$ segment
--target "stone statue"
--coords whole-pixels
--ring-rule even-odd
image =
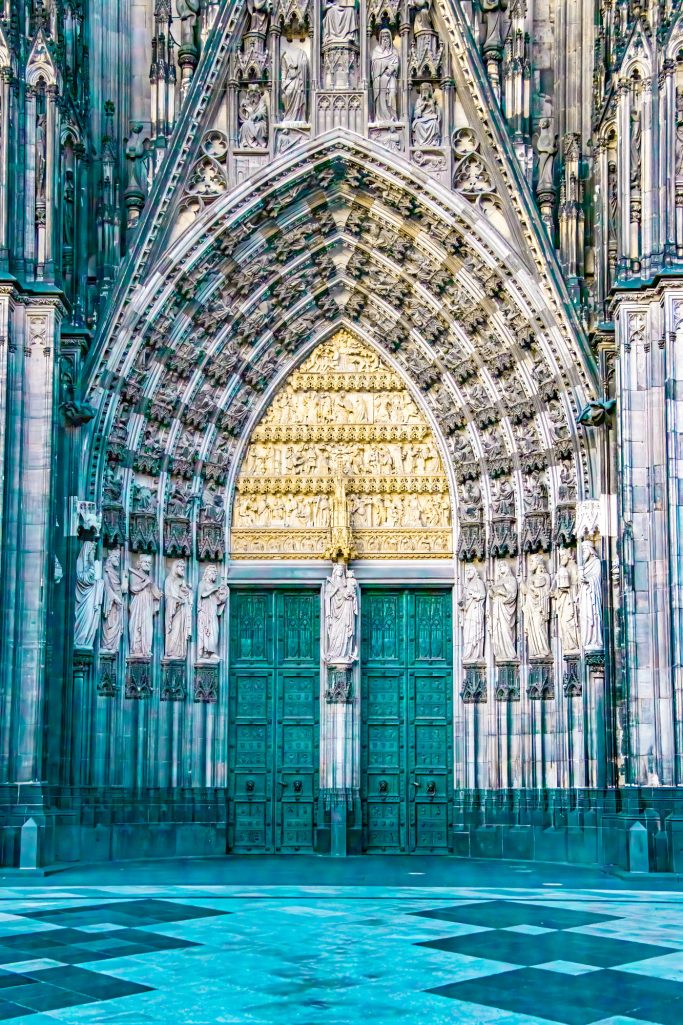
[[[199,661],[218,661],[219,633],[219,618],[222,614],[227,600],[228,590],[218,579],[217,569],[215,565],[208,565],[205,570],[198,589],[197,643]]]
[[[552,190],[554,186],[554,159],[557,150],[554,127],[554,119],[550,116],[543,116],[539,122],[539,130],[536,142],[536,149],[538,156],[538,169],[537,192]]]
[[[40,114],[37,119],[35,141],[35,194],[37,203],[44,203],[46,194],[47,141],[46,133],[47,129],[47,118],[45,114]]]
[[[176,12],[181,21],[181,46],[195,46],[195,28],[201,7],[201,0],[176,0]]]
[[[249,32],[265,36],[267,32],[269,16],[272,9],[272,0],[247,0],[247,5],[250,17]]]
[[[268,144],[268,109],[264,93],[256,84],[250,84],[240,104],[239,117],[240,115],[239,146],[243,148],[258,149],[266,149]]]
[[[602,623],[602,569],[600,559],[592,542],[585,539],[581,546],[583,562],[579,569],[579,619],[582,645],[585,650],[600,650],[603,646]]]
[[[165,607],[165,658],[177,660],[186,658],[188,640],[191,635],[192,615],[192,589],[186,581],[185,576],[185,564],[183,560],[176,560],[166,578],[164,589]]]
[[[642,124],[640,112],[632,109],[630,117],[630,186],[632,191],[639,191],[641,187],[641,177],[642,155],[641,149],[642,131]]]
[[[323,48],[334,47],[344,47],[357,45],[358,17],[356,6],[356,0],[323,0],[324,8],[324,15],[322,37]]]
[[[347,571],[341,562],[334,566],[331,577],[327,579],[324,592],[325,634],[325,661],[330,665],[350,665],[358,658],[356,636],[359,607],[358,600],[358,587],[352,570]]]
[[[526,636],[529,656],[533,659],[549,658],[551,654],[548,639],[548,629],[550,610],[551,579],[548,573],[544,557],[540,554],[531,558],[527,581],[520,584],[523,597],[524,628]]]
[[[105,562],[104,568],[103,625],[102,632],[101,651],[105,653],[117,653],[119,649],[123,627],[124,592],[127,584],[121,573],[120,553],[116,548],[109,555]]]
[[[420,92],[414,108],[412,123],[412,130],[413,146],[418,147],[438,147],[441,143],[441,115],[437,101],[433,93],[432,87],[428,82],[423,82],[420,87]]]
[[[282,52],[281,61],[281,81],[280,85],[283,115],[283,120],[295,122],[305,122],[307,114],[307,96],[309,73],[309,67],[308,58],[304,50],[300,49]]]
[[[131,567],[129,581],[129,591],[132,596],[129,613],[129,638],[130,656],[144,658],[151,658],[153,639],[153,617],[159,610],[162,593],[155,585],[151,575],[152,557],[146,554],[140,556],[136,567]]]
[[[465,581],[463,591],[463,596],[459,604],[463,615],[463,661],[466,663],[482,661],[484,655],[485,625],[486,586],[475,566],[469,565],[465,573]]]
[[[679,86],[676,91],[676,130],[675,153],[675,172],[677,177],[683,176],[683,88]]]
[[[398,76],[399,72],[399,58],[394,48],[391,32],[387,29],[382,29],[379,34],[379,42],[372,52],[371,61],[371,77],[375,120],[381,122],[394,122],[398,120],[397,101]]]
[[[92,649],[99,625],[101,613],[103,592],[103,583],[101,573],[101,564],[95,558],[95,543],[87,540],[82,546],[77,562],[76,571],[76,590],[74,644],[76,648]]]
[[[578,654],[580,649],[578,622],[578,604],[577,583],[578,573],[576,563],[567,549],[562,549],[559,556],[560,564],[555,576],[552,596],[555,600],[558,626],[558,632],[564,655]]]
[[[490,587],[491,607],[491,634],[493,650],[497,661],[511,661],[517,659],[516,640],[516,615],[518,591],[518,584],[507,563],[501,562],[498,567],[496,578]]]

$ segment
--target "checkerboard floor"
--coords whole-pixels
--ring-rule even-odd
[[[213,1025],[217,1023],[304,1025],[350,1025],[368,1017],[373,1024],[542,1025],[547,1022],[568,1025],[683,1025],[683,895],[675,893],[615,892],[590,890],[394,889],[371,887],[116,887],[0,889],[0,1019],[39,1025],[70,1023]]]

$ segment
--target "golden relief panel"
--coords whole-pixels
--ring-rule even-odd
[[[398,375],[375,352],[344,330],[322,345],[292,374],[253,433],[238,479],[231,533],[233,558],[332,558],[336,550],[345,557],[382,558],[441,558],[452,554],[450,493],[442,461],[429,425]]]

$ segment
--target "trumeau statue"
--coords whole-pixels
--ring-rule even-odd
[[[309,75],[309,67],[308,58],[304,50],[299,48],[283,51],[281,59],[281,86],[280,84],[283,120],[290,122],[305,122],[307,114],[307,94]]]
[[[388,29],[382,29],[379,34],[379,40],[372,52],[371,61],[371,77],[375,120],[379,122],[394,122],[398,120],[397,97],[399,66],[399,58],[394,48],[391,33]]]
[[[357,643],[357,628],[359,608],[358,597],[358,587],[352,570],[346,570],[342,563],[338,563],[334,566],[331,577],[326,580],[324,595],[325,633],[325,660],[328,665],[350,665],[358,659]]]
[[[558,628],[558,632],[564,655],[578,654],[580,649],[578,615],[578,591],[577,586],[578,572],[576,564],[570,553],[567,549],[561,549],[559,559],[559,566],[554,581],[553,596],[555,600]]]
[[[482,661],[484,654],[485,632],[486,586],[475,566],[469,565],[465,573],[465,580],[463,590],[463,596],[460,602],[463,619],[463,662],[468,663]]]
[[[512,661],[517,658],[516,639],[516,619],[518,588],[518,584],[507,563],[501,562],[498,567],[496,578],[490,587],[491,607],[491,636],[493,649],[496,660],[501,661]]]
[[[227,588],[219,580],[216,565],[208,565],[205,570],[198,588],[197,643],[199,661],[214,662],[218,660],[220,618],[224,610],[228,595]]]
[[[600,559],[592,542],[585,539],[581,546],[583,561],[579,569],[579,618],[582,644],[585,651],[600,650],[603,646],[602,621],[602,572]]]
[[[177,660],[186,658],[188,641],[191,635],[192,623],[192,589],[185,579],[185,564],[183,560],[176,560],[166,578],[164,589],[165,607],[165,658]]]
[[[117,653],[119,649],[123,628],[124,594],[127,582],[121,573],[121,562],[119,550],[115,549],[109,555],[105,562],[103,577],[104,586],[103,605],[103,621],[101,647],[101,653]]]
[[[76,592],[74,644],[76,648],[92,649],[100,621],[103,592],[101,565],[95,558],[95,543],[87,540],[83,545],[77,561],[76,572]]]
[[[131,568],[129,578],[129,592],[131,596],[129,615],[129,636],[130,656],[140,658],[150,658],[152,653],[154,616],[159,610],[162,593],[155,585],[151,575],[152,559],[151,555],[141,555],[136,566]]]
[[[549,658],[551,654],[548,639],[548,630],[550,611],[551,578],[548,574],[544,556],[538,555],[531,558],[527,580],[521,584],[523,599],[524,626],[529,656],[533,659]]]

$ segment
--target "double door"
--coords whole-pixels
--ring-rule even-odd
[[[320,594],[314,590],[236,590],[231,591],[230,614],[229,736],[229,847],[236,852],[310,851],[314,848],[319,769],[320,609]]]
[[[361,793],[363,813],[364,847],[369,852],[443,853],[448,852],[453,781],[452,762],[452,592],[445,590],[412,589],[407,590],[367,589],[362,594],[361,683],[362,728],[361,737]]]

